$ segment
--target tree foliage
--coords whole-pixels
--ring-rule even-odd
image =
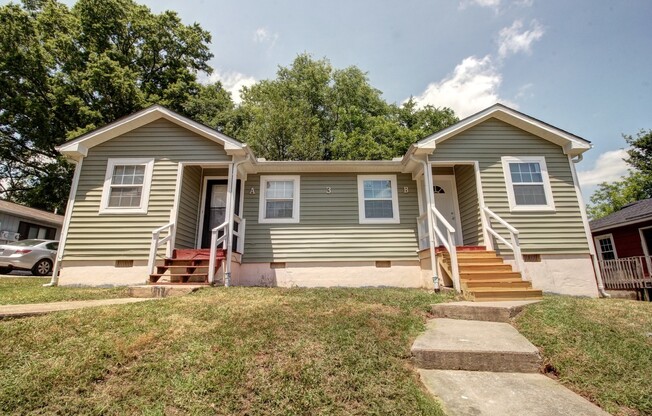
[[[71,176],[71,168],[55,150],[56,145],[154,103],[159,103],[182,113],[190,99],[203,91],[197,80],[197,72],[211,72],[207,62],[212,56],[208,48],[211,35],[196,24],[184,26],[175,12],[154,13],[130,0],[79,0],[71,9],[55,0],[24,0],[23,5],[10,4],[0,7],[0,175],[0,197],[44,209],[64,208]]]
[[[630,148],[627,152],[629,157],[625,159],[631,168],[627,176],[623,177],[622,180],[610,183],[606,182],[599,184],[597,189],[591,197],[587,212],[592,219],[598,219],[617,211],[629,203],[648,198],[652,198],[652,130],[640,130],[635,137],[630,135],[622,135]]]
[[[418,108],[414,100],[410,99],[403,105],[389,104],[382,97],[382,93],[370,84],[367,74],[355,66],[339,69],[334,69],[327,59],[314,59],[308,54],[300,54],[289,67],[280,67],[275,79],[261,81],[243,91],[243,103],[233,114],[237,121],[232,123],[230,133],[249,144],[258,156],[274,160],[388,159],[404,154],[408,147],[417,140],[457,122],[454,112],[448,108],[440,109],[430,106]]]

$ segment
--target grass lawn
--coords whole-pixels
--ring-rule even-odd
[[[72,311],[25,319],[0,322],[0,413],[75,414],[264,414],[268,415],[333,414],[442,415],[439,404],[424,392],[410,364],[410,343],[424,327],[429,305],[447,298],[426,291],[393,289],[313,289],[216,288],[203,290],[187,296],[143,303]]]
[[[79,300],[89,300],[128,297],[127,288],[82,288],[60,287],[43,287],[42,285],[50,282],[50,278],[16,277],[6,277],[2,276],[0,279],[0,305],[13,304],[38,303]]]
[[[593,401],[612,414],[623,415],[652,415],[652,303],[612,299],[588,299],[557,296],[545,297],[543,302],[530,306],[517,319],[516,326],[529,340],[542,349],[546,362],[556,373],[563,384]]]

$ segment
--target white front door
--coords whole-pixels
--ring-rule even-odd
[[[462,230],[459,215],[459,210],[454,176],[450,175],[434,175],[433,178],[434,185],[433,189],[435,205],[436,208],[455,230],[455,239],[456,245],[463,245]],[[437,225],[440,231],[446,235],[445,228],[441,222],[437,220]]]

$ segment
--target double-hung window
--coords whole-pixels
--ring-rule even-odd
[[[396,175],[359,175],[358,180],[359,221],[361,224],[368,223],[400,223],[397,189]]]
[[[555,211],[551,188],[544,157],[534,156],[527,156],[519,157],[507,156],[502,158],[502,162],[510,207],[511,211]]]
[[[613,240],[613,237],[610,233],[605,235],[597,236],[594,239],[595,244],[599,254],[600,260],[612,260],[617,259],[617,255],[615,247]]]
[[[117,214],[126,213],[147,213],[150,188],[151,184],[154,159],[109,159],[108,161],[100,209],[100,213],[112,213]]]
[[[298,223],[300,218],[299,207],[300,180],[298,176],[261,176],[260,189],[260,198],[259,223]]]

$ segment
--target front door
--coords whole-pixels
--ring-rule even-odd
[[[227,179],[220,179],[218,180],[208,180],[206,184],[206,194],[204,212],[202,235],[201,244],[201,248],[210,248],[211,238],[211,230],[224,222],[226,218],[227,188]]]
[[[459,218],[459,209],[457,203],[457,196],[454,177],[450,175],[434,175],[433,180],[434,184],[433,188],[435,207],[455,230],[455,241],[456,245],[462,245],[463,240],[461,226]],[[438,219],[437,224],[440,231],[446,235],[444,225]]]

